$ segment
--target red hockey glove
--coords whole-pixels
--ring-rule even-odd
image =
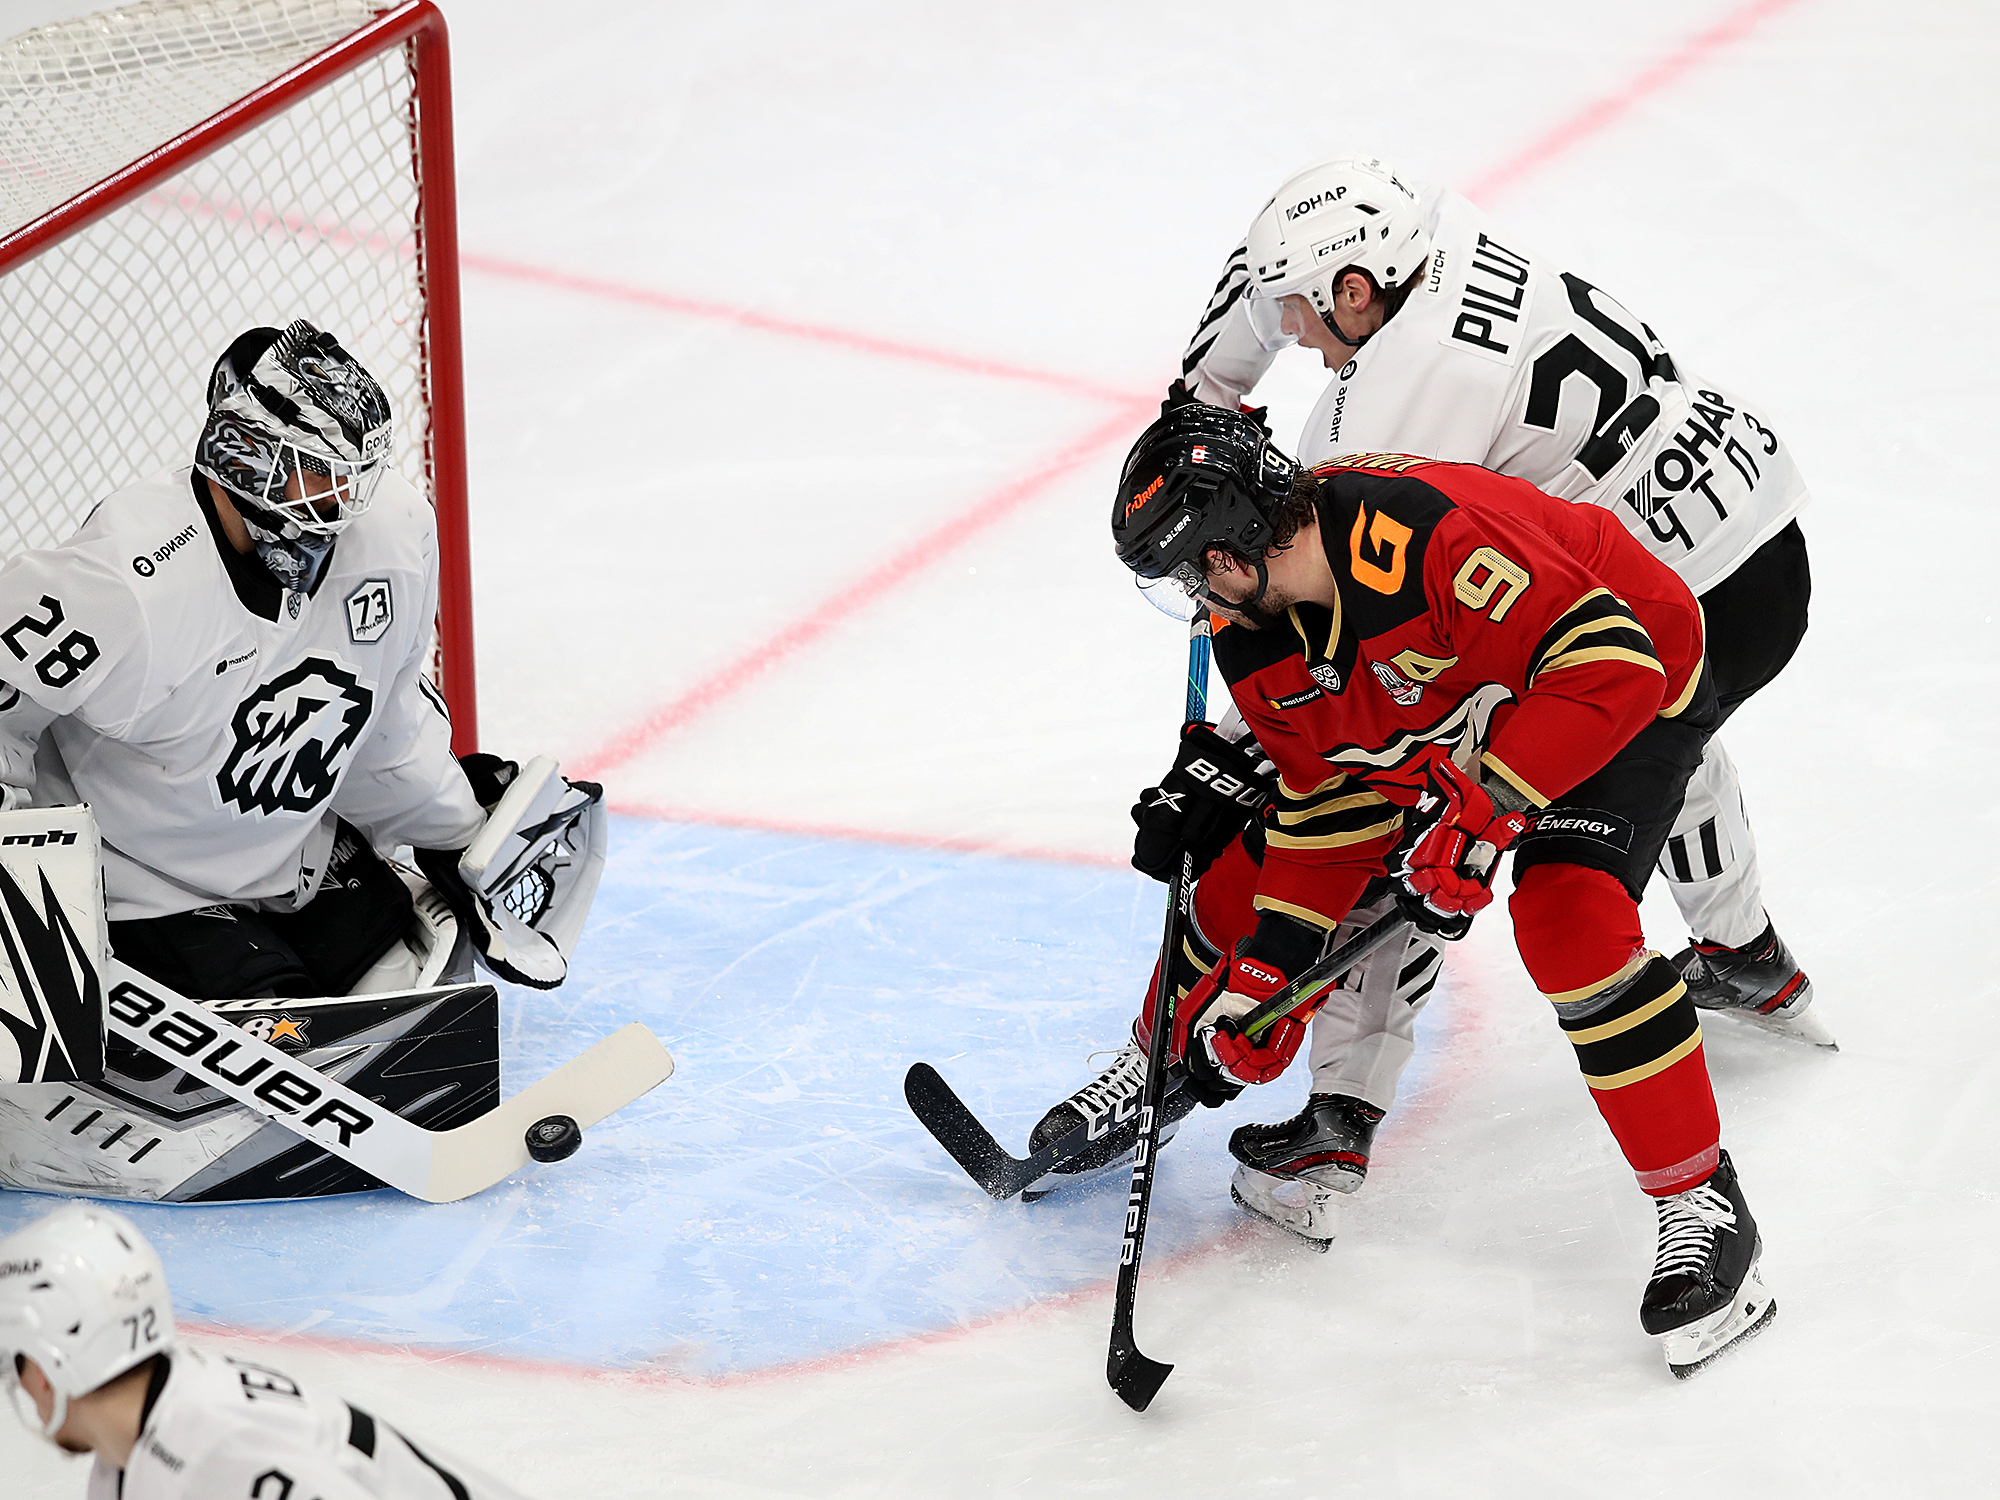
[[[1404,880],[1409,889],[1427,908],[1447,918],[1472,915],[1492,901],[1491,882],[1501,853],[1528,828],[1531,819],[1522,811],[1501,812],[1474,778],[1450,760],[1440,760],[1430,769],[1431,794],[1418,806],[1423,811],[1438,811],[1437,819],[1410,851]]]
[[[1190,1023],[1180,1034],[1191,1089],[1202,1103],[1221,1103],[1235,1097],[1245,1085],[1272,1081],[1288,1067],[1303,1041],[1310,1012],[1280,1018],[1254,1042],[1237,1031],[1236,1021],[1288,984],[1287,976],[1266,960],[1238,956],[1228,967],[1220,963],[1192,989],[1182,1008]]]

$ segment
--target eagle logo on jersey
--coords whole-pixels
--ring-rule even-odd
[[[244,813],[312,812],[330,797],[372,713],[373,693],[352,674],[326,658],[309,657],[255,692],[239,706],[231,722],[236,744],[215,778],[222,800]]]

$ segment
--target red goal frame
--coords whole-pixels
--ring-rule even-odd
[[[416,242],[419,282],[424,298],[423,377],[430,410],[426,467],[432,486],[439,541],[439,685],[452,712],[453,749],[462,755],[477,748],[477,707],[472,623],[461,322],[448,36],[444,16],[432,0],[405,0],[326,48],[0,240],[0,276],[139,197],[183,168],[239,137],[359,65],[395,47],[407,47],[415,82],[410,128],[418,179]]]

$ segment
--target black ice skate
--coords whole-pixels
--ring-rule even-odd
[[[1761,934],[1741,949],[1694,940],[1674,959],[1695,1005],[1702,1010],[1731,1012],[1765,1029],[1837,1051],[1837,1042],[1816,1016],[1806,1014],[1813,1000],[1812,985],[1770,923]]]
[[[1081,1151],[1063,1159],[1021,1194],[1024,1202],[1032,1202],[1067,1184],[1081,1182],[1130,1163],[1138,1136],[1138,1119],[1147,1068],[1146,1053],[1135,1043],[1127,1043],[1097,1078],[1048,1111],[1030,1134],[1030,1156],[1087,1123],[1089,1144]],[[1158,1144],[1164,1146],[1197,1103],[1192,1093],[1185,1088],[1169,1093],[1163,1105]]]
[[[1324,1252],[1335,1235],[1335,1197],[1353,1192],[1365,1179],[1373,1136],[1385,1112],[1359,1099],[1343,1095],[1313,1094],[1300,1114],[1283,1122],[1241,1126],[1230,1136],[1229,1149],[1241,1164],[1232,1178],[1231,1199],[1249,1214],[1299,1237],[1314,1249]]]
[[[1757,1273],[1762,1240],[1726,1150],[1715,1172],[1701,1184],[1674,1195],[1655,1199],[1659,1223],[1659,1245],[1653,1274],[1642,1299],[1641,1322],[1645,1331],[1661,1340],[1669,1367],[1677,1378],[1687,1378],[1729,1348],[1761,1331],[1776,1316],[1776,1304]]]

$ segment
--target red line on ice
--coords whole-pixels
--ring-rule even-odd
[[[739,691],[889,590],[1020,509],[1109,443],[1131,432],[1139,404],[1126,396],[1116,414],[1095,427],[1038,468],[1007,483],[912,542],[870,572],[620,733],[601,749],[580,759],[582,773],[594,778],[635,758],[668,734]]]
[[[1124,856],[989,841],[832,824],[823,824],[620,801],[611,803],[611,810],[621,814],[683,823],[745,829],[820,838],[856,841],[912,848],[1129,870],[1129,862]]]
[[[647,307],[675,314],[723,322],[748,329],[832,345],[872,355],[935,365],[964,373],[1044,385],[1101,400],[1129,404],[1135,394],[1081,378],[767,314],[750,309],[675,295],[592,276],[541,267],[480,253],[461,252],[462,269]]]
[[[1477,203],[1490,200],[1582,141],[1610,126],[1644,99],[1663,90],[1723,48],[1742,39],[1769,17],[1796,4],[1799,0],[1752,0],[1649,66],[1623,86],[1592,101],[1473,182],[1464,192]]]

